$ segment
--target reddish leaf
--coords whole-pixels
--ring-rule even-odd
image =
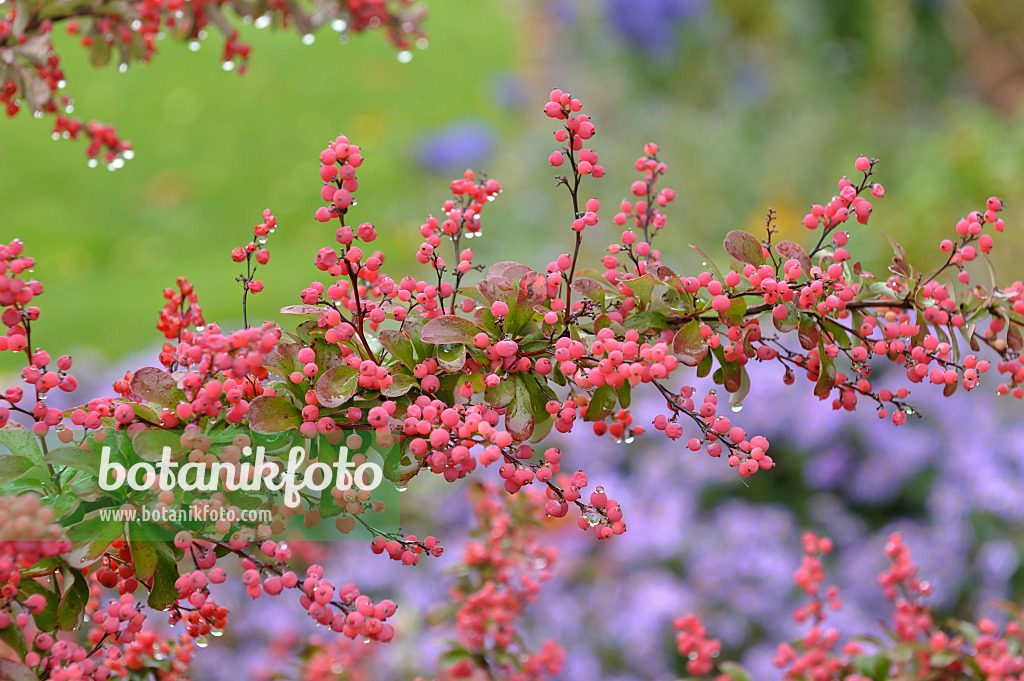
[[[708,353],[708,347],[700,333],[698,321],[690,321],[681,328],[676,334],[673,341],[673,351],[680,362],[685,365],[691,367],[698,366]]]
[[[775,245],[775,250],[780,256],[786,259],[796,259],[800,263],[804,276],[808,276],[811,268],[811,261],[809,256],[805,250],[800,244],[790,241],[782,241]]]
[[[421,330],[420,337],[422,341],[432,344],[473,343],[476,335],[485,331],[469,320],[458,316],[446,315],[429,320]]]
[[[135,371],[129,385],[133,394],[146,401],[156,403],[162,406],[172,408],[185,398],[184,391],[178,387],[177,382],[169,373],[161,369],[153,367],[144,367]]]
[[[504,261],[495,263],[489,267],[484,278],[503,278],[512,281],[517,281],[525,274],[531,271],[528,266],[512,261]]]
[[[723,247],[728,254],[737,260],[757,266],[763,264],[764,260],[761,242],[751,234],[740,230],[733,230],[728,233],[723,243]]]

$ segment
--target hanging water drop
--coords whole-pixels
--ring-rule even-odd
[[[404,64],[408,63],[412,60],[413,56],[412,52],[407,50],[403,50],[397,54],[397,58],[399,62]]]
[[[128,69],[128,65],[126,62],[122,62],[119,66],[118,69],[120,73],[126,73]]]
[[[234,61],[228,61],[222,62],[222,69],[225,71],[232,71],[235,67]]]
[[[737,404],[731,406],[732,411],[736,413],[742,411],[743,407],[742,403],[737,403]]]
[[[262,29],[266,28],[270,25],[272,20],[270,14],[264,14],[254,20],[254,26],[258,29]]]
[[[406,486],[400,486],[396,488],[399,493],[403,493],[407,491],[408,487]]]
[[[315,37],[313,34],[309,33],[303,35],[301,40],[304,45],[312,45],[315,41]]]
[[[194,40],[188,43],[187,47],[189,51],[195,52],[200,49],[200,41]]]
[[[343,32],[347,29],[348,25],[346,21],[342,19],[336,19],[331,22],[331,29],[339,33]]]

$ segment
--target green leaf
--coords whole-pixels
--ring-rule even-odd
[[[522,442],[529,439],[533,431],[535,422],[529,391],[523,377],[517,374],[513,376],[515,395],[514,399],[506,409],[505,416],[505,423],[506,429],[516,441]]]
[[[383,471],[385,477],[399,487],[407,485],[408,481],[417,475],[422,465],[422,461],[408,452],[408,439],[403,439],[398,447],[392,447],[388,452]]]
[[[646,274],[636,279],[623,281],[623,283],[633,291],[633,297],[645,307],[650,303],[653,293],[654,287],[662,283],[658,281],[650,274]]]
[[[596,389],[592,397],[584,419],[587,423],[602,420],[611,414],[615,406],[617,396],[614,388],[610,385],[606,384]]]
[[[730,393],[736,393],[741,390],[742,384],[743,367],[736,361],[727,361],[724,357],[724,352],[720,347],[715,349],[715,355],[719,360],[722,372],[722,386]]]
[[[739,326],[743,324],[745,314],[747,307],[745,300],[741,297],[736,297],[731,299],[729,308],[718,316],[722,321],[730,326]]]
[[[62,447],[48,451],[44,456],[45,463],[55,466],[67,467],[77,470],[88,472],[95,476],[99,477],[100,461],[91,450],[80,447]]]
[[[696,375],[701,378],[708,376],[711,371],[713,364],[713,355],[708,352],[697,368]]]
[[[38,438],[30,431],[10,420],[0,431],[0,443],[8,448],[12,454],[27,458],[36,463],[42,463],[42,453]]]
[[[703,263],[714,275],[717,280],[725,280],[719,269],[708,255],[695,245],[689,244],[690,248],[703,258]]]
[[[301,421],[301,414],[298,408],[288,400],[282,397],[261,395],[251,401],[247,417],[251,428],[255,431],[266,433],[279,433],[298,428]]]
[[[466,361],[466,353],[465,346],[461,344],[441,344],[437,346],[437,359],[439,364],[446,372],[453,373],[461,370]]]
[[[321,405],[328,408],[334,408],[339,407],[350,400],[358,390],[358,371],[347,365],[337,365],[321,373],[316,383],[315,390]]]
[[[52,509],[56,518],[66,519],[71,516],[81,503],[81,499],[74,494],[65,492],[60,494],[47,495],[40,500],[42,504]]]
[[[140,522],[132,522],[127,525],[128,541],[136,576],[141,582],[147,582],[155,573],[157,565],[157,554],[155,545],[160,539],[157,533],[153,532],[149,524]]]
[[[165,610],[176,602],[179,594],[174,582],[179,578],[176,559],[170,543],[164,542],[156,542],[151,545],[156,549],[157,563],[153,579],[153,585],[147,602],[149,606],[157,610]]]
[[[6,644],[22,659],[27,651],[27,644],[22,629],[10,625],[0,630],[0,640]],[[0,674],[7,672],[3,665],[4,662],[14,662],[9,660],[0,660]],[[31,676],[32,681],[36,681],[36,676]],[[10,676],[12,680],[17,679],[17,676]]]
[[[58,606],[56,615],[58,628],[64,631],[75,631],[82,625],[84,618],[84,609],[89,597],[89,584],[80,570],[70,570],[73,580],[71,585],[62,597]]]
[[[742,401],[749,392],[751,385],[749,375],[745,367],[741,365],[739,368],[740,378],[740,382],[736,391],[731,393],[729,397],[729,405],[734,408],[742,406]]]
[[[761,242],[751,234],[740,230],[732,230],[726,236],[723,242],[723,246],[726,252],[736,260],[756,266],[762,265],[764,260]]]
[[[130,434],[131,440],[131,450],[141,459],[145,461],[157,461],[161,460],[164,448],[170,448],[171,460],[178,460],[185,454],[186,448],[181,443],[181,431],[164,430],[155,428],[146,428],[135,431]],[[99,462],[94,460],[98,471]]]
[[[513,378],[508,377],[494,386],[486,386],[484,394],[485,401],[492,407],[497,408],[505,407],[511,403],[515,397],[515,383]]]
[[[469,320],[458,316],[446,315],[429,320],[423,327],[420,333],[420,337],[424,342],[435,345],[457,343],[471,344],[478,333],[485,333],[484,330]]]
[[[883,653],[878,653],[873,655],[861,655],[855,656],[853,661],[855,669],[865,676],[875,681],[884,681],[888,678],[888,674],[890,666],[890,659]]]
[[[789,303],[784,303],[788,314],[782,319],[777,319],[772,314],[772,322],[776,329],[783,333],[790,333],[798,327],[799,321],[798,315],[793,305]]]
[[[819,359],[820,365],[818,378],[815,384],[814,392],[815,396],[824,399],[828,397],[832,389],[835,385],[836,371],[834,360],[826,355],[824,349],[823,345],[819,339]]]
[[[471,658],[472,654],[464,648],[460,648],[446,651],[438,657],[437,665],[439,669],[447,669]]]
[[[409,392],[413,387],[417,385],[417,381],[413,377],[400,373],[391,373],[392,383],[388,387],[381,390],[381,394],[387,397],[399,397]]]
[[[36,466],[35,462],[25,457],[11,454],[0,455],[0,484],[6,484],[14,481],[26,474]]]
[[[627,380],[623,385],[616,390],[618,401],[622,408],[627,409],[629,408],[631,401],[631,385]]]
[[[101,37],[94,40],[90,50],[90,60],[92,64],[98,68],[102,68],[109,63],[111,55],[111,47],[106,40]]]
[[[728,661],[723,661],[718,664],[718,669],[734,681],[753,681],[752,677],[748,671],[740,665],[736,663]]]
[[[72,549],[63,556],[72,568],[79,569],[95,562],[103,555],[110,543],[121,537],[124,531],[124,523],[111,519],[103,520],[97,511],[96,514],[68,528],[67,533],[68,537],[72,542]]]
[[[397,330],[383,330],[378,335],[378,339],[383,347],[396,359],[410,369],[414,369],[416,364],[414,348],[412,341],[408,334],[403,331]]]
[[[46,603],[42,610],[32,615],[37,627],[42,631],[50,632],[57,629],[57,611],[59,603],[58,595],[38,582],[32,579],[21,580],[18,586],[19,591],[29,595],[40,594],[45,598]]]

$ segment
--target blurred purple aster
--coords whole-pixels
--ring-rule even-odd
[[[698,17],[704,9],[705,0],[606,0],[605,4],[607,19],[613,30],[630,46],[642,50],[655,57],[663,57],[674,52],[678,48],[679,29],[683,24]]]
[[[416,159],[420,166],[429,171],[448,174],[461,172],[467,168],[485,163],[492,155],[495,144],[496,132],[493,127],[477,120],[465,120],[455,122],[428,134],[419,144],[415,153]]]

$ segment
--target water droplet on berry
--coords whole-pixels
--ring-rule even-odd
[[[134,157],[134,151],[130,149],[125,151],[124,151],[122,155],[124,159],[129,160],[133,159]]]
[[[413,56],[412,52],[406,50],[398,52],[397,57],[398,61],[403,64],[408,63],[412,60]]]
[[[196,645],[201,648],[206,648],[209,644],[208,638],[205,636],[200,636],[193,639]]]
[[[368,644],[372,641],[371,640],[369,637],[365,636],[361,639],[364,644]]]
[[[315,36],[312,34],[304,34],[301,40],[304,45],[312,45],[315,41]]]
[[[58,133],[54,132],[53,134],[52,132],[51,138],[55,141],[59,140],[62,136]]]
[[[588,512],[583,513],[583,516],[590,527],[593,527],[600,523],[600,516],[593,512]]]
[[[429,45],[429,40],[424,37],[419,37],[416,42],[416,47],[420,49],[426,49]]]
[[[98,162],[97,159],[92,158],[94,159],[89,159],[87,163],[88,167],[92,168],[96,168],[98,166]]]
[[[232,61],[226,61],[222,63],[222,69],[225,71],[232,71],[235,67],[235,63]]]
[[[268,27],[271,23],[272,19],[270,13],[264,14],[259,17],[255,19],[254,24],[255,28],[259,29],[263,29]]]
[[[203,333],[205,331],[205,327],[204,325],[200,325],[195,327],[197,332],[199,333]]]
[[[189,51],[195,52],[199,50],[201,45],[199,41],[193,40],[188,43],[187,47]]]

